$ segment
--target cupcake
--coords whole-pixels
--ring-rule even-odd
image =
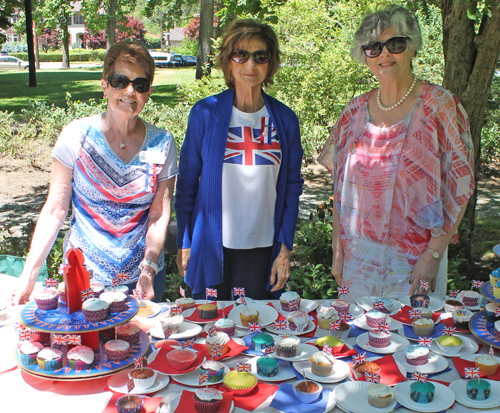
[[[94,361],[94,351],[89,347],[82,345],[77,345],[68,351],[66,356],[70,366],[72,369],[82,371],[80,370],[84,370],[91,369]]]
[[[434,398],[435,390],[435,386],[430,382],[428,381],[424,383],[420,382],[413,382],[410,386],[410,399],[415,402],[425,404],[432,402]]]
[[[115,404],[116,409],[120,413],[141,413],[143,406],[143,400],[139,396],[133,395],[125,395],[118,398]]]
[[[126,305],[127,295],[121,292],[115,291],[106,291],[101,294],[99,298],[109,304],[109,313],[118,313],[123,311],[126,309]]]
[[[292,336],[286,335],[281,335],[275,338],[275,342],[277,350],[277,356],[286,358],[295,357],[297,352],[297,348],[300,343],[300,339],[298,337],[291,335]]]
[[[258,375],[265,377],[275,377],[278,373],[279,364],[278,360],[273,357],[260,357],[256,362]]]
[[[58,369],[62,367],[62,351],[57,349],[53,349],[48,347],[46,347],[38,352],[36,359],[39,366],[41,370],[48,371],[53,371]]]
[[[257,352],[261,352],[265,349],[268,348],[273,345],[274,341],[272,336],[270,334],[260,333],[261,334],[256,334],[252,336],[251,341],[251,347],[253,351]]]
[[[110,340],[104,344],[104,350],[107,357],[109,361],[114,361],[118,362],[127,359],[131,347],[128,342],[121,340]]]
[[[433,311],[431,309],[427,308],[420,308],[420,313],[422,318],[427,319],[432,319]]]
[[[455,355],[459,353],[464,344],[463,340],[459,337],[454,335],[449,336],[445,335],[436,339],[436,342],[443,352],[450,355]]]
[[[464,308],[464,306],[462,302],[455,299],[448,299],[444,301],[444,306],[445,312],[453,312]]]
[[[50,333],[46,332],[31,330],[31,341],[34,342],[41,342],[39,343],[49,342],[50,340]]]
[[[176,334],[179,333],[182,322],[183,324],[184,318],[182,314],[174,314],[167,312],[161,316],[160,321],[163,331],[165,332],[170,328],[172,332],[172,334]]]
[[[247,395],[249,393],[254,389],[257,384],[257,379],[255,375],[251,373],[247,372],[238,372],[237,370],[233,370],[224,376],[223,381],[224,384],[228,390],[238,397]]]
[[[486,400],[490,397],[491,391],[491,384],[486,380],[468,380],[466,387],[467,397],[472,400],[481,401]]]
[[[430,296],[423,294],[415,294],[411,296],[410,297],[410,303],[411,307],[416,308],[427,308],[429,304],[430,300]]]
[[[494,298],[499,299],[500,299],[500,281],[499,281],[494,285],[493,286],[493,292]]]
[[[208,383],[217,383],[222,381],[224,374],[224,365],[218,361],[210,360],[206,360],[200,367],[201,374],[208,373]]]
[[[415,345],[411,345],[406,348],[405,352],[406,362],[411,365],[417,366],[424,365],[428,362],[428,357],[430,352],[429,348],[421,346]]]
[[[391,337],[391,332],[387,333],[383,331],[381,331],[377,329],[373,329],[368,332],[368,344],[373,347],[377,348],[381,348],[389,346]]]
[[[338,313],[347,313],[349,310],[350,304],[348,301],[340,299],[335,299],[337,300],[333,300],[330,302],[330,306],[335,309]]]
[[[379,365],[375,363],[370,361],[366,361],[366,362],[360,364],[354,365],[352,370],[353,376],[355,380],[360,380],[364,378],[366,373],[380,374],[381,369]]]
[[[329,332],[330,335],[339,339],[344,340],[348,338],[351,328],[351,324],[347,323],[341,322],[339,330],[333,330]]]
[[[174,350],[167,353],[166,358],[169,365],[175,370],[180,371],[184,371],[188,369],[195,363],[196,359],[196,355],[192,350],[188,349],[180,349],[178,350]]]
[[[315,340],[315,344],[321,351],[323,348],[324,344],[328,344],[332,349],[333,354],[335,354],[339,353],[342,349],[344,345],[343,341],[335,337],[329,335],[317,339]]]
[[[288,315],[288,319],[289,329],[293,331],[301,332],[306,331],[310,321],[309,316],[306,312],[298,310],[293,312]]]
[[[208,355],[211,355],[212,350],[217,349],[219,346],[222,347],[222,356],[228,352],[228,348],[227,346],[230,340],[229,336],[223,332],[215,332],[217,333],[207,336],[206,340],[206,344]]]
[[[373,328],[377,328],[379,327],[381,323],[385,322],[387,318],[387,314],[380,312],[382,311],[380,311],[374,310],[370,311],[365,314],[366,320],[368,326]]]
[[[258,323],[259,317],[259,313],[256,309],[245,307],[240,313],[240,318],[241,322],[244,327],[247,327],[249,323]]]
[[[57,289],[59,296],[59,300],[64,304],[66,304],[66,299],[65,282],[63,281],[59,283]]]
[[[453,312],[453,319],[454,327],[464,330],[469,330],[469,320],[472,318],[473,314],[471,311],[465,309],[461,309]]]
[[[389,406],[394,400],[394,393],[391,387],[384,384],[379,383],[375,384],[371,384],[367,389],[367,396],[369,404],[377,408],[383,408]]]
[[[423,337],[430,336],[432,335],[435,323],[430,319],[421,318],[416,320],[412,323],[413,330],[415,334],[415,335]]]
[[[338,320],[338,314],[336,310],[334,308],[330,307],[326,307],[320,306],[317,312],[317,315],[318,325],[320,329],[329,330],[329,324]]]
[[[44,348],[42,344],[38,342],[24,341],[20,346],[18,350],[18,357],[21,363],[26,366],[33,365],[37,365],[37,354]]]
[[[217,305],[214,303],[207,303],[209,304],[205,304],[199,305],[197,309],[199,318],[205,320],[213,319],[217,317]]]
[[[495,323],[494,321],[494,329],[495,335],[497,340],[500,340],[500,321],[496,321]]]
[[[492,272],[489,277],[491,286],[495,286],[500,280],[500,268],[497,269],[493,271]]]
[[[46,289],[36,292],[33,296],[35,302],[39,310],[43,310],[46,311],[56,309],[59,297],[58,291],[54,288],[46,288]]]
[[[149,388],[154,385],[157,375],[157,371],[147,367],[142,367],[144,368],[139,368],[131,370],[128,375],[130,379],[134,380],[135,388],[139,390],[145,390]]]
[[[480,368],[480,375],[487,376],[491,376],[496,374],[499,364],[498,359],[495,357],[488,354],[484,354],[476,356],[475,361],[475,366]]]
[[[233,336],[235,332],[236,328],[236,324],[235,323],[232,319],[226,318],[222,318],[218,320],[214,323],[214,328],[218,331],[224,332],[230,336]]]
[[[184,311],[195,306],[195,300],[192,298],[182,297],[175,300],[175,302],[176,306],[181,307],[183,310]]]
[[[150,316],[153,312],[153,304],[151,301],[145,300],[138,300],[138,309],[137,316],[144,317]]]
[[[223,396],[221,392],[212,388],[198,388],[193,395],[195,411],[199,413],[216,413],[218,412],[223,399]]]
[[[90,285],[90,287],[94,294],[94,297],[99,298],[101,294],[105,291],[105,287],[104,284],[97,282],[91,282]]]
[[[91,322],[97,322],[105,320],[108,315],[109,304],[105,301],[98,298],[91,298],[83,302],[82,307],[82,312],[86,321]]]
[[[118,285],[116,286],[111,286],[105,287],[104,293],[105,292],[119,292],[124,294],[127,295],[129,294],[129,288],[125,285]]]
[[[280,298],[279,298],[282,310],[285,311],[289,312],[294,311],[300,309],[300,303],[301,299],[299,295],[295,292],[291,291],[288,291],[281,294]],[[294,307],[289,303],[293,300],[296,300],[297,305]]]
[[[318,399],[322,392],[322,387],[320,383],[314,382],[310,380],[300,380],[293,384],[293,391],[296,397],[301,403],[308,404],[315,402]]]
[[[485,316],[487,320],[494,323],[494,322],[499,320],[500,318],[495,315],[497,308],[500,310],[500,305],[497,303],[489,302],[485,307]]]
[[[392,299],[386,298],[379,298],[373,301],[382,301],[383,305],[379,310],[384,313],[389,314],[392,310],[394,302]]]
[[[470,307],[474,307],[478,305],[479,304],[479,300],[481,296],[478,292],[470,290],[465,290],[460,293],[460,296],[465,306]]]
[[[117,339],[126,341],[132,345],[138,343],[140,339],[140,328],[136,325],[128,323],[120,326],[120,331],[117,335]]]
[[[312,373],[318,376],[325,377],[331,375],[333,371],[335,360],[332,356],[326,355],[323,351],[319,351],[310,356],[311,364],[311,369]]]

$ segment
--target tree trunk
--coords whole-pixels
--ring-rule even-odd
[[[474,228],[475,210],[477,199],[477,181],[479,177],[481,146],[481,132],[484,122],[485,110],[500,49],[500,12],[498,8],[491,9],[492,17],[483,16],[478,33],[475,33],[474,22],[467,16],[467,9],[475,3],[464,3],[460,0],[441,0],[441,6],[443,26],[443,47],[445,62],[445,69],[443,86],[455,94],[464,107],[469,117],[474,150],[474,170],[476,182],[476,190],[470,200],[459,231],[458,253],[467,260],[471,261],[471,239]]]
[[[62,32],[62,69],[69,69],[70,67],[69,52],[69,47],[70,35],[68,29],[68,16],[65,16],[65,18],[61,20],[60,24],[60,28]]]
[[[40,69],[39,52],[38,35],[37,32],[38,25],[35,21],[34,23],[33,31],[34,33],[34,43],[35,61],[35,65],[37,70],[39,70]]]
[[[110,47],[116,43],[116,14],[117,0],[109,0],[108,15],[107,27],[106,31],[107,37],[107,49],[109,50]]]
[[[209,57],[211,50],[213,31],[214,7],[214,0],[201,0],[200,17],[199,40],[196,71],[196,79],[201,79],[204,74],[204,70],[203,66],[206,66],[208,74],[210,71],[210,66]]]

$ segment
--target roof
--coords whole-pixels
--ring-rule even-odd
[[[181,41],[184,39],[185,35],[183,29],[183,28],[176,27],[176,28],[171,29],[169,33],[170,33],[170,41]]]

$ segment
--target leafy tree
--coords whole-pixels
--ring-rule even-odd
[[[38,44],[46,53],[50,50],[55,50],[59,48],[61,43],[61,40],[57,31],[53,29],[49,28],[42,29],[42,34],[38,36]]]
[[[11,23],[10,23],[9,19],[14,12],[15,8],[22,8],[23,4],[22,4],[21,0],[0,0],[0,29],[6,30],[7,28],[11,27]],[[0,40],[0,44],[2,43]]]
[[[86,26],[83,40],[86,48],[89,48],[94,50],[97,49],[101,49],[106,48],[107,41],[106,39],[106,35],[104,30],[101,30],[95,34],[95,35],[90,32]]]
[[[145,35],[146,31],[143,23],[136,18],[132,16],[127,16],[127,23],[118,23],[118,26],[116,30],[116,41],[118,42],[126,39],[130,39],[142,44],[146,43],[145,42]]]
[[[199,16],[192,19],[191,19],[187,27],[183,29],[184,33],[189,39],[193,40],[197,40],[199,37],[200,18],[199,17]]]

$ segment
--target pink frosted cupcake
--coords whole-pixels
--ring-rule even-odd
[[[104,344],[104,350],[109,361],[121,361],[125,360],[128,356],[131,347],[129,343],[125,341],[121,340],[111,340]]]
[[[91,298],[87,300],[82,304],[82,312],[84,316],[86,321],[91,322],[97,322],[105,320],[108,315],[109,304],[107,302],[97,298]]]
[[[33,297],[37,305],[38,309],[46,311],[56,309],[57,307],[59,296],[59,292],[54,288],[48,288],[46,289],[35,293]]]
[[[330,302],[330,306],[334,308],[338,313],[347,313],[349,310],[350,304],[348,301],[340,299],[335,299],[337,300],[333,300]]]
[[[67,358],[71,368],[75,370],[86,370],[91,368],[93,364],[94,358],[94,353],[92,349],[86,346],[81,345],[77,345],[67,352]]]
[[[118,335],[117,333],[117,338],[121,340],[123,340],[129,343],[130,344],[135,344],[139,342],[140,338],[140,328],[136,325],[127,323],[120,326],[120,331]]]
[[[194,405],[196,413],[216,413],[218,412],[223,399],[222,393],[219,391],[212,388],[201,388],[197,389],[193,397],[194,399]]]
[[[306,312],[298,310],[291,313],[288,316],[289,330],[294,331],[301,332],[306,330],[308,326],[310,321],[309,316]]]
[[[387,314],[384,313],[380,311],[375,310],[371,310],[373,311],[370,311],[365,314],[366,320],[368,326],[374,328],[378,328],[380,325],[380,323],[385,322],[387,318]]]
[[[390,343],[391,333],[386,333],[382,331],[380,331],[376,329],[373,329],[368,332],[368,344],[373,347],[380,348],[389,346]]]
[[[118,313],[124,311],[126,308],[126,303],[127,297],[125,293],[114,291],[106,291],[100,295],[100,299],[106,301],[109,305],[109,313]]]
[[[20,361],[23,365],[37,365],[37,354],[43,349],[43,345],[37,342],[24,341],[20,346],[18,350],[18,357]]]

